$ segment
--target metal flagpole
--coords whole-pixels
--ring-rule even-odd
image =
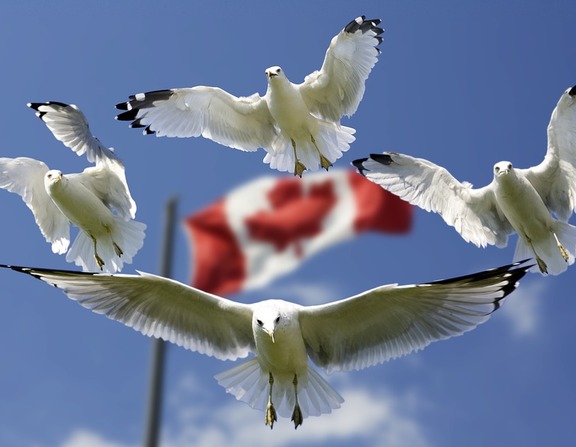
[[[150,378],[148,392],[149,393],[145,432],[145,441],[143,445],[146,447],[157,447],[159,443],[160,423],[162,407],[163,377],[164,373],[165,343],[162,339],[152,339],[152,351],[150,367]],[[161,253],[160,275],[166,277],[170,277],[172,269],[172,258],[175,220],[177,200],[174,196],[167,201],[165,207],[164,232]]]

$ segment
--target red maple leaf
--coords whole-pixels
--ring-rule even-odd
[[[302,257],[302,239],[311,238],[319,234],[322,230],[324,220],[334,206],[337,200],[334,190],[333,182],[329,180],[312,185],[306,193],[299,179],[284,179],[277,182],[267,195],[271,206],[271,210],[259,211],[245,220],[249,235],[254,240],[272,243],[278,251],[282,251],[294,243],[297,256]]]

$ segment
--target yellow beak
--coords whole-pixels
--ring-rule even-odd
[[[273,343],[275,343],[274,332],[273,330],[266,330],[266,331],[270,336],[272,340]]]

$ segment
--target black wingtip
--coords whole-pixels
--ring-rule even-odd
[[[39,108],[43,106],[47,106],[54,105],[62,107],[70,107],[70,105],[68,104],[56,101],[50,101],[46,102],[31,102],[27,103],[27,107],[28,107],[36,111],[36,113],[35,113],[37,117],[43,120],[44,114],[45,116],[48,112],[44,111],[40,111]]]
[[[148,126],[141,123],[141,119],[137,118],[139,119],[136,119],[131,123],[129,127],[132,128],[144,128]]]
[[[0,268],[10,269],[17,272],[26,274],[51,285],[58,288],[58,286],[43,277],[44,274],[48,275],[53,274],[67,275],[76,276],[93,276],[98,274],[98,272],[88,272],[68,270],[41,268],[30,267],[5,264],[0,264]]]
[[[143,134],[148,135],[155,134],[155,131],[151,130],[149,124],[142,124],[141,118],[137,118],[138,113],[140,109],[131,109],[116,116],[115,119],[121,121],[133,121],[129,125],[130,128],[143,128]]]
[[[115,105],[115,108],[119,110],[129,110],[129,102],[123,102]]]
[[[39,107],[43,106],[47,106],[54,105],[62,107],[70,107],[70,104],[65,103],[57,101],[49,101],[45,102],[37,102],[39,103],[33,102],[27,103],[28,107],[38,111]]]
[[[164,89],[160,90],[155,90],[130,96],[130,107],[139,107],[142,105],[134,103],[142,103],[146,107],[153,102],[157,101],[161,101],[168,100],[174,93],[174,89]]]
[[[139,113],[143,110],[154,107],[156,102],[169,100],[174,93],[174,90],[170,89],[165,89],[163,90],[157,90],[144,93],[140,93],[129,96],[129,101],[116,104],[116,109],[125,111],[115,116],[115,119],[119,121],[132,121],[129,127],[132,128],[145,128],[144,134],[153,134],[156,132],[149,129],[149,125],[145,125],[140,122],[140,119],[145,112]],[[140,118],[137,117],[140,113]]]
[[[140,119],[136,119],[128,126],[131,128],[144,128],[143,133],[144,135],[148,135],[155,134],[155,131],[150,129],[150,126],[146,124],[142,124]]]
[[[120,121],[132,121],[136,119],[138,113],[138,109],[130,109],[132,110],[128,110],[125,112],[121,113],[116,116],[116,119]]]
[[[507,273],[513,273],[517,275],[516,280],[521,279],[534,264],[533,263],[527,264],[531,259],[524,259],[526,260],[519,261],[494,268],[454,278],[435,281],[431,284],[445,283],[468,280],[477,281],[492,277],[495,277]]]
[[[27,268],[28,267],[10,265],[8,264],[0,264],[0,268],[10,269],[13,270],[24,273],[28,273],[25,271]]]
[[[380,154],[370,154],[370,158],[375,161],[381,164],[385,165],[389,165],[393,163],[393,160],[391,156],[392,153],[382,153]]]
[[[344,31],[351,34],[360,31],[364,34],[368,31],[373,31],[377,37],[385,31],[377,26],[381,23],[381,19],[368,19],[363,15],[356,18],[350,22],[345,26]]]
[[[41,279],[40,275],[34,273],[34,270],[40,271],[43,270],[47,270],[45,269],[35,269],[27,267],[21,266],[8,265],[4,264],[0,264],[0,267],[3,268],[10,269],[17,272],[26,274],[31,276],[36,279],[41,280]]]
[[[363,158],[359,159],[353,160],[351,164],[357,169],[360,174],[364,175],[366,170],[363,165],[364,162],[368,160],[368,158]]]
[[[501,279],[507,281],[500,287],[503,295],[494,301],[494,308],[492,312],[500,308],[500,302],[517,288],[520,279],[524,277],[529,269],[533,267],[533,263],[527,264],[527,262],[531,260],[527,259],[499,267],[450,279],[435,281],[428,284],[446,284],[454,282],[479,282],[487,279],[501,277]]]
[[[502,289],[503,293],[503,297],[495,303],[495,307],[494,310],[497,310],[500,306],[500,301],[514,291],[517,287],[519,283],[519,280],[525,276],[529,269],[535,265],[533,263],[527,264],[528,260],[524,260],[522,261],[513,263],[508,266],[508,272],[510,275],[506,284]]]
[[[372,160],[381,164],[386,165],[391,165],[394,161],[392,158],[393,152],[384,152],[386,153],[375,154],[377,153],[370,154],[370,157],[354,160],[352,163],[358,170],[360,174],[364,175],[369,170],[364,167],[364,163],[369,160]]]
[[[45,103],[37,103],[29,102],[28,104],[27,102],[27,107],[28,107],[34,110],[38,111],[38,108],[41,106],[47,104]]]
[[[348,33],[352,33],[356,32],[359,28],[361,24],[364,21],[365,17],[364,15],[358,17],[351,21],[345,26],[344,31]]]
[[[0,264],[0,268],[4,268],[14,270],[23,273],[32,274],[33,276],[34,272],[43,273],[52,273],[73,274],[90,275],[94,275],[98,272],[85,272],[72,270],[60,269],[55,269],[36,267],[32,267],[22,266],[7,264]]]

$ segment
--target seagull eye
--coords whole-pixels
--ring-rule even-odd
[[[510,163],[509,162],[508,167],[509,170],[512,169],[512,164]]]
[[[260,320],[258,319],[256,320],[258,325],[261,326],[263,326],[263,322]]]
[[[495,172],[497,173],[501,170],[500,169],[497,165],[495,168]]]
[[[279,316],[275,319],[275,323],[278,323],[280,320],[280,316]]]

